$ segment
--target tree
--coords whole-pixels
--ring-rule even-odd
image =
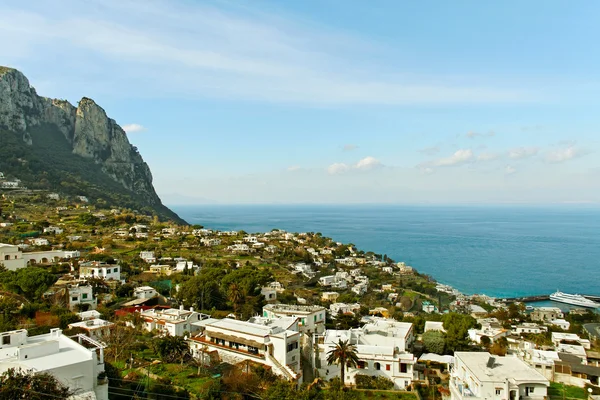
[[[490,353],[495,355],[502,356],[506,355],[508,347],[508,342],[506,338],[504,337],[500,337],[502,338],[497,339],[492,345],[490,349]]]
[[[159,355],[163,362],[169,363],[182,362],[185,357],[189,355],[189,348],[183,337],[179,336],[172,336],[168,335],[168,336],[156,338],[151,342],[151,346],[155,352]]]
[[[474,327],[477,323],[475,319],[468,315],[453,313],[448,313],[443,318],[443,326],[446,331],[446,351],[451,351],[453,352],[468,348],[470,344],[470,340],[468,334],[468,330]]]
[[[359,361],[358,359],[356,347],[355,345],[349,343],[349,340],[343,341],[340,339],[336,345],[334,349],[330,350],[327,355],[327,359],[328,365],[339,364],[341,369],[340,376],[342,387],[345,383],[345,369],[351,367],[356,367]]]
[[[242,288],[236,283],[232,283],[229,287],[228,293],[228,297],[229,301],[233,304],[234,311],[237,315],[238,308],[240,303],[244,300],[244,296],[242,292]]]
[[[134,329],[127,326],[121,321],[117,321],[110,329],[109,334],[102,338],[107,345],[107,356],[112,355],[115,362],[120,358],[127,355],[127,354],[135,343],[136,333]]]
[[[59,398],[65,399],[73,394],[69,388],[60,382],[51,373],[40,373],[36,374],[26,373],[19,369],[11,368],[0,375],[0,399],[5,400],[19,400],[23,399],[34,400],[53,400]]]
[[[491,344],[491,340],[488,336],[484,335],[482,337],[481,335],[480,342],[481,344],[484,348],[489,349]]]
[[[445,339],[444,335],[441,331],[433,330],[425,332],[422,336],[423,343],[427,351],[431,353],[440,354],[444,354],[445,343]]]

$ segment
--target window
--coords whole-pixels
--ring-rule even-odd
[[[10,256],[8,255],[6,255],[4,259],[6,260],[10,260]]]
[[[391,365],[390,364],[386,364],[386,371],[390,371],[391,369]]]
[[[298,349],[298,342],[292,342],[294,343],[289,343],[287,346],[287,352],[290,352],[296,349]]]
[[[408,365],[404,363],[400,363],[400,372],[403,373],[407,373],[408,369],[407,366]]]
[[[360,369],[368,369],[367,367],[367,363],[364,361],[359,360],[357,364],[357,368]]]
[[[73,303],[74,302],[78,300],[78,297],[77,296],[73,296],[72,299]]]
[[[87,299],[88,295],[85,293],[83,294],[82,295],[82,299]]]
[[[534,393],[534,387],[528,387],[529,391],[528,389],[529,393]]]
[[[10,345],[11,341],[11,337],[8,335],[2,337],[2,345]]]
[[[113,272],[116,273],[118,272],[118,268],[114,268]]]
[[[375,362],[374,365],[375,370],[380,370],[381,368],[381,364],[379,362]]]
[[[496,388],[495,391],[496,396],[500,396],[502,392],[502,388]]]

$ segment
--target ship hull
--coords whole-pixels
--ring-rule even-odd
[[[589,302],[581,301],[576,299],[572,299],[551,295],[549,296],[550,300],[567,304],[584,307],[588,308],[592,308],[592,309],[600,307],[600,304],[590,301]]]

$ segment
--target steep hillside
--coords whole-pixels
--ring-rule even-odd
[[[100,202],[117,207],[127,207],[154,214],[164,219],[170,219],[180,223],[185,222],[163,204],[153,188],[151,171],[135,147],[130,144],[125,131],[112,119],[108,118],[104,110],[92,100],[84,97],[76,107],[66,101],[40,97],[24,75],[15,69],[0,67],[0,171],[20,179],[24,185],[32,189],[45,189],[71,195],[85,195],[93,202]]]

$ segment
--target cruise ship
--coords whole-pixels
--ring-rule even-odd
[[[574,305],[591,308],[600,308],[600,303],[595,302],[580,295],[576,294],[569,294],[558,291],[549,296],[550,300],[564,303]]]

